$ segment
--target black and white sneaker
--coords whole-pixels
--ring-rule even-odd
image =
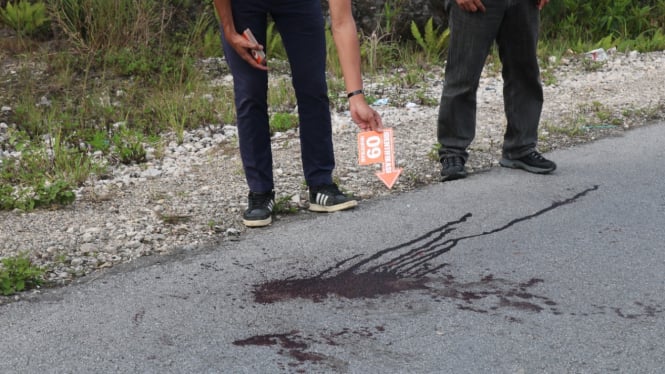
[[[533,151],[517,159],[510,159],[503,157],[500,161],[500,166],[511,168],[522,169],[532,173],[541,174],[546,174],[555,170],[557,166],[554,162],[547,159],[534,149]]]
[[[358,205],[357,200],[346,196],[339,189],[335,183],[316,187],[310,187],[309,196],[310,203],[309,210],[316,212],[334,212],[349,209]]]
[[[250,192],[248,196],[248,207],[243,214],[243,222],[246,227],[262,227],[271,224],[272,220],[272,213],[274,205],[274,193],[272,190],[271,192],[261,193]]]

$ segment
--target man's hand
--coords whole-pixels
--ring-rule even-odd
[[[350,97],[350,112],[353,120],[362,131],[382,131],[383,127],[381,116],[365,102],[364,98],[359,96]]]
[[[250,50],[263,50],[263,46],[259,44],[251,42],[244,37],[238,33],[235,32],[231,33],[224,33],[227,42],[238,54],[240,57],[253,67],[262,70],[268,70],[267,67],[259,63],[255,60],[251,54]]]
[[[465,11],[470,12],[476,12],[478,11],[485,12],[485,7],[483,4],[480,0],[456,0],[457,3],[460,8]],[[538,0],[541,1],[548,1],[546,0]]]
[[[542,10],[544,7],[549,1],[550,0],[537,0],[537,2],[539,10]]]

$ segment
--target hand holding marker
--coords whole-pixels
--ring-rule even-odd
[[[261,50],[257,50],[253,49],[251,53],[255,61],[260,64],[265,66],[267,64],[266,61],[266,57],[265,52]],[[253,34],[249,28],[248,28],[243,31],[242,35],[248,40],[253,43],[258,44],[258,43]]]

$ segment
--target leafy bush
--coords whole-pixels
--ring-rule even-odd
[[[439,59],[445,51],[450,33],[450,29],[447,29],[442,32],[434,29],[433,22],[433,18],[429,18],[425,25],[422,34],[421,32],[416,24],[412,20],[411,27],[411,32],[417,43],[426,54],[430,62],[437,62]]]
[[[626,0],[563,0],[551,2],[544,8],[542,16],[542,37],[547,40],[563,40],[574,43],[589,42],[596,42],[609,36],[615,39],[631,40],[647,33],[653,34],[658,30],[662,30],[665,26],[665,0],[644,0],[640,1]]]
[[[7,296],[33,288],[42,284],[42,277],[44,270],[32,264],[26,253],[15,257],[5,258],[1,260],[0,273],[0,293]]]
[[[30,211],[38,208],[56,205],[68,205],[74,202],[75,195],[69,183],[60,180],[49,184],[42,182],[32,187],[16,187],[6,184],[0,183],[0,210],[10,210],[17,209],[25,211]]]
[[[5,210],[17,209],[28,211],[38,208],[54,205],[69,205],[76,199],[72,187],[85,180],[92,167],[87,157],[76,150],[72,150],[63,146],[58,140],[54,140],[52,147],[48,149],[38,142],[31,142],[24,132],[11,132],[8,145],[20,152],[20,156],[4,158],[0,164],[0,209]]]
[[[0,20],[8,26],[15,30],[19,36],[34,36],[42,32],[47,28],[49,21],[46,10],[46,5],[40,1],[32,4],[27,0],[21,0],[15,5],[8,3],[4,9],[0,7]]]
[[[121,163],[125,164],[140,163],[145,162],[147,154],[143,144],[144,135],[140,132],[128,129],[123,127],[119,132],[113,135],[112,140],[115,148],[115,152],[118,156]]]

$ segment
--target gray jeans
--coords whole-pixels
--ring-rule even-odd
[[[511,159],[519,158],[536,148],[537,134],[543,102],[543,94],[537,57],[538,33],[540,18],[536,0],[483,0],[487,11],[471,13],[464,11],[453,0],[448,3],[449,23],[451,34],[445,73],[445,81],[440,104],[438,123],[438,140],[441,145],[438,156],[458,155],[468,159],[467,149],[475,136],[476,120],[476,95],[482,70],[492,44],[496,41],[502,65],[504,107],[507,123],[503,146],[503,156]]]

